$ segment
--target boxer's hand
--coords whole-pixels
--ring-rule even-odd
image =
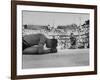
[[[49,50],[51,48],[47,48],[45,44],[44,46],[44,50]]]

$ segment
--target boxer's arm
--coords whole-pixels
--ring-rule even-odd
[[[44,47],[46,39],[47,38],[43,35],[41,35],[40,40],[38,44],[39,48],[38,49],[38,53],[44,53]]]

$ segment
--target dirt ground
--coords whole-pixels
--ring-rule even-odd
[[[40,55],[23,55],[22,61],[22,65],[23,69],[38,68],[44,68],[59,67],[65,67],[80,66],[85,66],[89,65],[89,49],[65,49],[67,50],[62,50],[57,52],[57,53],[44,54]]]

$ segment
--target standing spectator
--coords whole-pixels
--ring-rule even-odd
[[[69,48],[75,49],[76,45],[76,39],[73,33],[71,33],[70,38],[71,47]]]

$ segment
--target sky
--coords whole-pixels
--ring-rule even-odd
[[[22,22],[24,26],[25,24],[32,25],[48,25],[49,23],[50,26],[54,25],[55,27],[59,25],[64,25],[77,24],[77,25],[85,23],[84,22],[84,21],[89,19],[89,14],[84,13],[86,14],[82,13],[69,13],[65,12],[67,13],[62,12],[64,13],[58,12],[40,12],[36,11],[38,12],[34,11],[22,11]]]

